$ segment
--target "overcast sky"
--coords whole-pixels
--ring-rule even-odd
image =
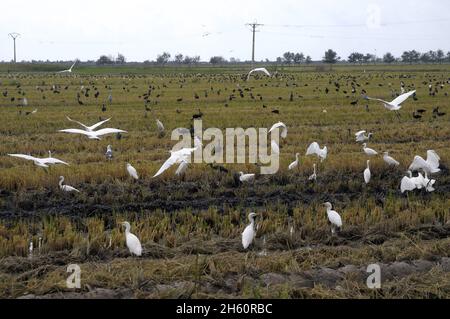
[[[337,51],[342,58],[346,58],[353,51],[381,55],[388,51],[399,57],[404,50],[415,49],[421,51],[441,49],[450,52],[450,0],[374,0],[370,1],[360,0],[217,0],[80,0],[72,1],[50,0],[2,0],[2,10],[0,22],[0,60],[10,61],[13,56],[12,40],[8,36],[8,32],[19,32],[21,36],[17,41],[17,60],[72,60],[76,58],[83,60],[96,59],[102,54],[115,55],[119,52],[125,55],[128,61],[154,60],[158,54],[165,50],[173,54],[200,55],[202,60],[207,60],[214,55],[221,55],[227,58],[234,57],[244,60],[251,60],[251,32],[245,24],[256,21],[263,24],[256,36],[256,60],[273,59],[287,51],[303,52],[315,59],[321,59],[325,50],[331,48]]]

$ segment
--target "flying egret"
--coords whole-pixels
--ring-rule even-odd
[[[129,223],[130,222],[123,222],[122,224],[125,228],[125,232],[126,244],[131,254],[133,254],[137,256],[141,256],[142,254],[142,247],[138,237],[130,232],[131,227]]]
[[[332,204],[328,202],[324,204],[327,210],[327,215],[329,220],[332,225],[332,230],[331,228],[332,234],[335,234],[335,227],[340,228],[342,227],[342,221],[341,217],[336,211],[332,210]]]
[[[69,69],[63,70],[56,73],[72,73],[72,70],[75,65],[77,62],[76,60]]]
[[[87,131],[79,129],[69,129],[59,130],[59,132],[75,134],[79,134],[87,136],[89,140],[90,139],[101,140],[100,136],[118,133],[126,133],[128,132],[123,130],[112,128],[104,128],[106,129],[102,129],[95,131]]]
[[[413,171],[417,171],[422,170],[426,173],[431,175],[432,174],[440,172],[439,166],[440,158],[438,154],[433,150],[428,150],[427,153],[427,158],[426,162],[421,156],[415,156],[413,163],[410,165],[409,170]]]
[[[128,173],[133,179],[138,180],[139,178],[137,171],[131,164],[127,163],[126,166],[127,171]]]
[[[368,135],[365,135],[366,131],[360,131],[356,133],[355,134],[356,138],[356,142],[363,143],[370,140],[370,139],[373,135],[373,133],[369,133]]]
[[[292,170],[298,167],[299,165],[299,158],[300,154],[298,153],[296,153],[296,160],[289,165],[288,169],[291,170]]]
[[[265,74],[270,77],[271,77],[271,75],[266,68],[254,68],[256,69],[252,69],[248,74],[247,77],[247,81],[248,81],[251,75],[252,74],[256,72],[261,72]]]
[[[38,167],[48,168],[50,164],[51,165],[59,164],[63,164],[68,166],[69,164],[58,159],[51,157],[51,152],[49,152],[50,157],[46,158],[37,158],[29,155],[19,154],[8,154],[8,156],[15,157],[27,160],[33,161],[35,165],[40,166]]]
[[[63,176],[60,176],[59,179],[59,187],[62,191],[67,192],[76,192],[80,193],[81,192],[77,189],[71,186],[67,185],[63,185],[64,180],[65,180]]]
[[[243,172],[239,172],[239,180],[243,183],[249,182],[253,182],[255,179],[255,174],[244,174]]]
[[[278,128],[279,129],[281,128],[282,129],[281,134],[281,136],[283,139],[287,137],[287,134],[288,130],[286,124],[282,123],[283,122],[279,122],[275,124],[274,124],[269,131],[270,134],[273,130],[274,130]]]
[[[273,153],[279,155],[280,153],[280,149],[278,144],[273,140],[271,142],[271,148]]]
[[[383,159],[385,163],[386,163],[390,166],[399,166],[400,164],[399,162],[390,156],[388,152],[384,152],[384,154]]]
[[[114,157],[113,156],[112,146],[110,145],[107,146],[107,150],[105,154],[105,155],[108,160],[110,160]]]
[[[310,176],[309,176],[308,180],[312,181],[316,181],[317,177],[316,170],[316,164],[313,164],[313,174]]]
[[[378,101],[383,103],[385,108],[391,111],[395,111],[397,112],[402,108],[401,104],[407,100],[410,97],[416,93],[416,90],[414,90],[399,96],[391,102],[383,101],[385,100],[375,98],[365,97],[368,100],[373,100]]]
[[[255,213],[251,213],[247,216],[251,224],[247,225],[242,234],[242,244],[244,249],[247,249],[253,241],[256,235],[255,222],[255,217],[258,215]]]
[[[106,120],[101,121],[91,126],[87,126],[84,124],[78,121],[74,120],[67,116],[65,117],[70,121],[78,124],[83,127],[85,131],[91,132],[102,125],[111,120],[111,118],[110,118]]]
[[[371,173],[369,163],[370,165],[370,160],[367,160],[367,167],[364,172],[364,180],[367,185],[370,181],[371,177]]]
[[[170,151],[171,156],[164,163],[159,170],[153,177],[153,178],[157,177],[162,174],[168,169],[172,166],[176,164],[182,164],[182,162],[188,162],[193,152],[202,147],[202,143],[200,139],[196,136],[195,135],[194,142],[194,148],[184,148],[177,151]],[[183,166],[185,166],[184,163]]]
[[[365,153],[365,154],[369,156],[373,156],[378,155],[378,151],[377,153],[376,151],[372,149],[367,147],[367,143],[364,143],[363,146],[363,150]]]
[[[308,148],[306,154],[306,156],[311,155],[317,155],[320,159],[322,163],[327,157],[327,150],[328,152],[326,145],[324,148],[320,149],[320,147],[318,143],[317,142],[313,142]]]

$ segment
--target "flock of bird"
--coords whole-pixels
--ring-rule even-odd
[[[400,187],[402,193],[419,189],[425,189],[428,193],[433,191],[436,180],[428,178],[439,171],[440,156],[433,150],[428,150],[426,160],[419,156],[415,157],[407,172],[408,176],[403,177]],[[170,151],[170,156],[153,176],[155,178],[161,175],[174,165],[179,165],[174,175],[179,176],[184,175],[189,166],[191,155],[197,150],[203,146],[201,140],[195,135],[193,148],[186,148],[176,151]],[[92,140],[100,140],[104,135],[127,133],[127,131],[115,128],[98,128],[111,120],[110,118],[89,126],[67,117],[68,121],[78,124],[81,128],[73,128],[58,130],[63,133],[83,135]],[[368,97],[365,93],[363,96],[365,100],[381,102],[385,108],[396,113],[400,117],[399,111],[404,103],[408,98],[416,96],[416,90],[406,92],[402,83],[402,94],[390,102],[381,99]],[[62,164],[67,166],[70,164],[52,157],[50,150],[47,158],[39,158],[23,154],[7,154],[13,157],[31,161],[36,165],[45,169],[52,165]],[[255,239],[257,227],[255,221],[258,215],[252,211],[248,216],[249,223],[242,234],[242,246],[246,250]],[[137,236],[131,233],[131,225],[127,222],[122,222],[125,229],[126,244],[131,253],[137,256],[142,256],[142,246]],[[324,205],[328,219],[331,224],[331,231],[333,235],[343,226],[342,217],[333,209],[333,205],[327,201]],[[377,151],[368,147],[367,143],[371,140],[373,134],[363,130],[355,134],[356,143],[362,143],[362,151],[370,158],[379,155]],[[315,155],[322,162],[326,160],[328,155],[328,146],[321,147],[318,142],[312,142],[306,150],[306,156]],[[280,137],[286,139],[288,132],[288,126],[281,121],[270,127],[269,134],[276,129],[280,130]],[[239,179],[241,183],[252,183],[257,179],[255,174],[239,172]],[[81,192],[74,187],[63,184],[65,180],[63,176],[59,177],[59,187],[62,192]],[[139,180],[139,173],[130,163],[126,163],[126,171],[132,179]],[[388,166],[397,167],[401,164],[390,156],[388,152],[384,152],[383,159]],[[370,169],[370,160],[366,160],[367,166],[363,173],[363,179],[366,184],[370,183],[372,175]],[[295,153],[295,161],[288,165],[289,172],[297,169],[300,165],[300,153]],[[270,77],[273,76],[264,68],[258,68],[250,71],[247,76],[247,81],[253,73],[260,72]],[[156,125],[161,137],[166,129],[160,120],[156,118]],[[108,145],[105,155],[108,160],[113,160],[112,145]],[[276,142],[272,140],[271,145],[272,152],[279,154],[281,149]],[[316,181],[317,177],[317,164],[313,164],[313,173],[307,180]],[[58,73],[71,73],[76,61],[70,68]],[[107,97],[112,104],[112,93]],[[418,172],[418,176],[414,177],[412,172]],[[197,117],[203,116],[200,109]],[[188,129],[186,133],[191,133]]]

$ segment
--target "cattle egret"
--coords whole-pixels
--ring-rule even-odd
[[[306,154],[306,156],[312,155],[316,154],[320,159],[322,163],[327,157],[327,149],[326,145],[323,149],[320,149],[320,147],[318,143],[317,142],[313,142],[308,148]]]
[[[137,171],[131,164],[127,163],[126,168],[128,173],[133,179],[138,180],[139,178]]]
[[[162,122],[158,119],[157,118],[156,122],[158,130],[159,135],[162,136],[164,134],[165,128]]]
[[[67,185],[63,185],[64,179],[63,175],[62,177],[61,175],[59,178],[59,187],[62,191],[67,192],[76,192],[80,193],[81,192],[77,189],[71,186]]]
[[[248,81],[251,75],[252,74],[256,72],[260,72],[265,74],[270,77],[271,75],[267,70],[266,68],[256,68],[252,70],[248,73],[247,77],[247,81]]]
[[[298,153],[296,153],[296,160],[289,165],[288,169],[291,170],[292,170],[298,167],[299,165],[299,158],[300,154]]]
[[[367,167],[364,172],[364,179],[366,184],[368,184],[370,181],[371,177],[371,173],[369,165],[370,164],[370,160],[367,160]]]
[[[279,122],[275,124],[274,124],[269,131],[269,133],[276,129],[280,129],[281,127],[281,136],[283,139],[287,137],[287,132],[288,130],[286,124],[282,123],[283,122]]]
[[[400,164],[399,162],[390,156],[388,152],[384,152],[383,160],[390,166],[399,166]]]
[[[379,154],[374,150],[370,148],[368,148],[366,143],[364,143],[363,146],[363,151],[364,151],[366,155],[370,156],[374,156]]]
[[[255,179],[255,174],[244,174],[243,172],[239,172],[240,178],[239,176],[239,180],[243,183],[249,182],[253,182]]]
[[[74,120],[73,121],[70,117],[66,116],[66,118],[70,121],[78,124],[83,127],[85,131],[91,132],[102,125],[111,120],[111,118],[110,118],[106,120],[101,121],[91,126],[87,126],[84,124],[78,121]]]
[[[250,213],[248,216],[250,223],[245,229],[242,234],[242,244],[244,249],[247,249],[253,241],[256,235],[255,222],[254,218],[258,215],[255,213]]]
[[[417,187],[415,183],[414,183],[410,177],[404,176],[401,182],[401,184],[400,188],[402,193],[406,192],[407,191],[412,191],[416,189]]]
[[[142,248],[141,244],[139,240],[135,235],[130,232],[131,227],[129,223],[130,222],[123,222],[122,224],[125,228],[125,232],[126,244],[131,254],[133,254],[137,256],[141,256],[142,254]]]
[[[342,226],[342,221],[341,217],[336,211],[332,210],[332,204],[328,202],[324,204],[325,208],[326,206],[328,219],[332,225],[332,230],[331,228],[332,234],[335,234],[335,227],[337,228],[341,228]]]
[[[370,133],[367,135],[365,135],[366,131],[361,131],[356,133],[355,134],[356,138],[356,142],[363,143],[370,140],[370,139],[373,135],[374,134]]]
[[[440,172],[439,166],[440,164],[440,158],[437,153],[433,150],[429,150],[428,152],[427,150],[427,158],[426,162],[421,156],[415,156],[413,163],[410,165],[409,170],[413,171],[417,171],[422,170],[426,173],[431,175],[432,174]]]

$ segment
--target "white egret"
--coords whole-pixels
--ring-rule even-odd
[[[196,136],[194,140],[194,143],[195,147],[193,148],[184,148],[180,150],[176,151],[170,151],[171,156],[164,163],[159,170],[153,177],[154,178],[162,174],[168,169],[172,166],[176,164],[182,164],[182,162],[188,162],[190,158],[192,153],[196,151],[197,149],[201,148],[202,144],[199,138]]]
[[[50,166],[48,165],[60,164],[69,165],[69,164],[58,159],[50,157],[48,158],[37,158],[29,155],[19,154],[8,154],[8,156],[15,157],[27,160],[33,161],[35,165],[40,167],[47,168]]]
[[[426,173],[431,175],[432,174],[440,172],[439,166],[440,164],[440,158],[437,153],[433,150],[428,150],[427,153],[427,158],[426,162],[421,156],[415,156],[413,163],[410,165],[409,170],[414,171],[422,170]]]
[[[156,119],[156,122],[158,130],[159,135],[162,136],[164,134],[165,130],[165,128],[162,122],[158,119]]]
[[[47,158],[43,158],[44,163],[47,164],[51,164],[55,165],[57,164],[61,164],[69,166],[69,164],[56,158],[54,158],[53,159],[52,154],[50,150],[48,151],[49,157]]]
[[[425,172],[424,184],[423,184],[427,192],[431,192],[435,191],[434,187],[433,187],[436,181],[437,180],[431,179],[431,181],[428,177],[428,174]]]
[[[327,157],[327,153],[328,151],[326,145],[324,148],[320,149],[320,147],[318,143],[317,142],[313,142],[308,148],[306,154],[306,156],[311,155],[317,155],[320,159],[322,163]]]
[[[402,108],[401,104],[407,100],[410,97],[416,93],[416,91],[414,90],[399,96],[391,102],[388,102],[381,99],[366,97],[367,98],[365,99],[378,101],[383,103],[385,108],[391,111],[398,111]]]
[[[400,164],[399,162],[390,156],[388,152],[384,152],[384,154],[383,159],[385,163],[386,163],[390,166],[399,166]]]
[[[187,170],[188,168],[188,162],[184,160],[182,160],[180,164],[175,173],[176,176],[183,176]]]
[[[370,148],[368,148],[366,143],[364,143],[363,146],[363,151],[364,151],[366,155],[371,156],[372,156],[379,155],[377,154],[379,153],[374,150]]]
[[[128,173],[133,179],[138,180],[139,178],[137,171],[131,164],[127,163],[126,166],[127,171]]]
[[[271,77],[271,75],[266,68],[254,68],[256,69],[252,69],[248,74],[247,77],[247,81],[248,81],[251,75],[252,74],[256,72],[260,72],[265,74],[270,77]]]
[[[287,134],[288,130],[286,124],[282,123],[283,122],[279,122],[275,124],[274,124],[269,131],[269,133],[276,129],[280,129],[281,127],[281,136],[283,139],[287,137]]]
[[[122,224],[125,228],[125,232],[126,244],[131,254],[133,254],[137,256],[141,256],[142,254],[142,247],[140,241],[137,236],[133,234],[130,232],[131,228],[129,222],[123,222]]]
[[[63,70],[56,73],[72,73],[72,70],[75,65],[77,62],[76,60],[69,69]]]
[[[310,176],[309,176],[308,180],[312,181],[316,181],[317,177],[316,170],[316,164],[313,164],[313,174]]]
[[[108,160],[110,160],[114,157],[113,156],[112,146],[110,145],[107,146],[107,150],[105,154],[105,155]]]
[[[111,120],[111,118],[101,121],[91,126],[87,126],[84,124],[78,121],[74,120],[67,116],[65,117],[70,121],[78,124],[83,127],[85,131],[91,132],[93,131],[100,126]]]
[[[408,176],[404,176],[401,182],[401,184],[400,188],[402,193],[406,192],[407,191],[412,191],[416,189],[417,187],[413,180],[409,177]]]
[[[366,131],[360,131],[356,133],[355,134],[356,138],[356,142],[362,143],[370,140],[370,139],[373,135],[373,133],[369,133],[368,135],[365,135]]]
[[[65,180],[63,176],[60,176],[59,179],[59,187],[62,191],[67,192],[76,192],[80,193],[81,192],[77,189],[71,186],[67,185],[63,185],[64,180]]]
[[[296,153],[296,160],[289,165],[288,169],[291,170],[292,170],[298,167],[299,165],[299,158],[300,154],[298,153]]]
[[[272,140],[271,143],[271,148],[273,153],[278,155],[280,154],[280,150],[279,145],[275,142],[277,141]]]
[[[242,244],[244,249],[246,249],[250,246],[254,239],[256,235],[255,222],[254,218],[258,215],[255,213],[251,213],[247,216],[251,224],[247,225],[242,234]]]
[[[370,165],[369,167],[370,163],[370,160],[367,160],[367,167],[364,172],[364,180],[367,185],[370,181],[371,177]]]
[[[112,128],[104,128],[106,129],[102,129],[95,131],[88,131],[77,129],[69,129],[59,130],[59,132],[75,134],[79,134],[87,136],[90,139],[101,140],[100,136],[118,133],[126,133],[128,132],[123,130]]]
[[[243,183],[251,182],[255,181],[255,174],[244,174],[243,172],[239,172],[239,180]]]
[[[335,234],[335,227],[340,228],[342,227],[342,221],[341,217],[336,211],[332,210],[332,204],[328,202],[324,204],[325,208],[326,206],[328,219],[332,225],[332,234]]]

